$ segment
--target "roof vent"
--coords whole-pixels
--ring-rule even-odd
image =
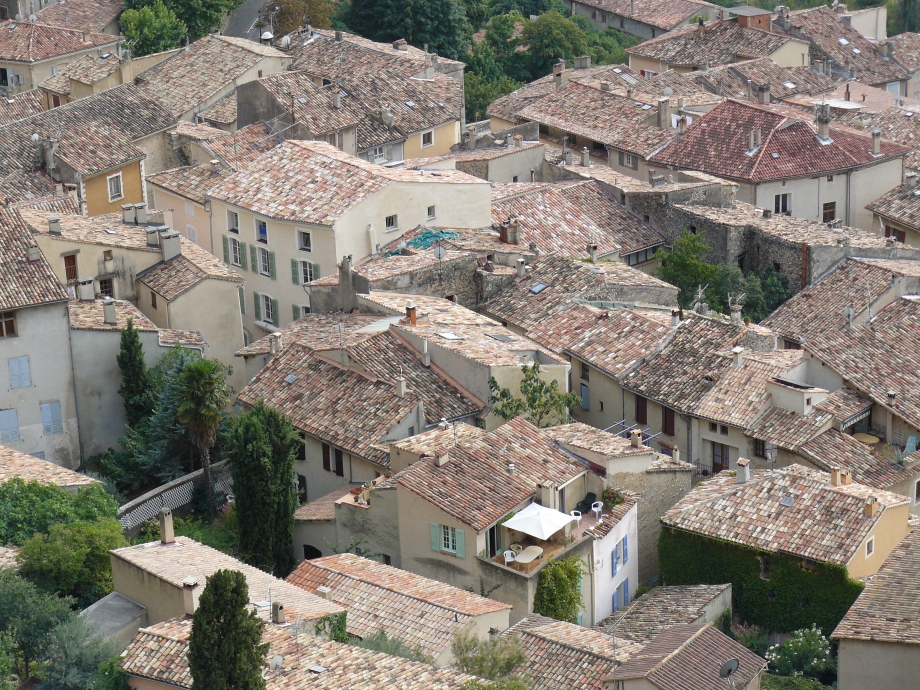
[[[741,458],[737,461],[736,478],[736,484],[742,484],[747,483],[750,479],[750,474],[749,459]]]
[[[138,225],[147,224],[147,207],[146,203],[139,203],[135,205],[135,223]]]
[[[328,601],[333,601],[332,590],[329,586],[319,586],[316,591],[317,595],[324,599]]]
[[[103,311],[103,320],[106,325],[117,325],[116,301],[112,297],[108,296],[102,299]]]
[[[878,510],[878,502],[876,497],[870,496],[865,500],[864,507],[864,516],[869,518],[873,517],[877,514]]]
[[[62,233],[60,222],[60,217],[53,216],[47,218],[49,226],[49,234],[54,235],[60,236]]]
[[[40,248],[36,245],[32,245],[28,247],[28,255],[27,253],[29,263],[34,263],[40,260],[41,256]]]
[[[286,624],[286,617],[283,603],[279,601],[272,601],[272,622],[276,624]]]
[[[135,224],[135,204],[126,204],[121,206],[123,215],[122,222],[126,224]]]
[[[316,665],[310,666],[307,670],[312,673],[319,674],[324,673],[327,669],[321,665],[317,664]]]

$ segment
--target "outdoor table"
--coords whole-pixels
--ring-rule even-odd
[[[539,558],[543,555],[543,549],[538,546],[529,546],[516,556],[515,562],[522,565],[526,565]]]
[[[876,436],[870,434],[862,433],[855,433],[853,436],[855,439],[865,444],[872,445],[880,442],[880,438]]]

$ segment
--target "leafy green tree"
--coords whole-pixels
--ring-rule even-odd
[[[920,31],[920,0],[889,0],[888,5],[888,35],[894,35],[906,32],[916,32]]]
[[[168,8],[159,0],[154,4],[136,9],[125,10],[119,19],[123,35],[129,40],[135,41],[132,49],[133,55],[138,57],[174,49],[179,47],[187,32],[185,24]]]
[[[464,76],[465,83],[466,115],[466,122],[476,122],[487,118],[487,107],[496,100],[519,88],[521,84],[505,76],[501,76],[494,81],[490,81],[475,73],[467,71]]]
[[[539,16],[536,20],[525,23],[521,37],[521,43],[528,46],[527,54],[531,81],[550,73],[555,63],[561,58],[571,61],[577,56],[584,55],[587,47],[585,32],[574,22],[557,11],[549,11]]]
[[[127,425],[134,428],[151,414],[154,397],[148,372],[144,359],[143,347],[137,330],[133,324],[133,318],[129,317],[126,325],[121,331],[121,341],[117,362],[122,374],[122,383],[118,393],[124,400]],[[125,14],[134,11],[128,10]]]
[[[118,505],[100,484],[81,488],[75,494],[57,486],[40,484],[37,480],[27,483],[17,477],[0,484],[0,545],[21,546],[36,533],[47,533],[55,525],[115,517]]]
[[[332,3],[327,0],[268,0],[265,4],[262,11],[266,17],[270,12],[273,16],[274,35],[279,36],[288,34],[308,24],[317,28],[329,28],[331,19]]]
[[[469,27],[460,0],[351,0],[345,19],[346,23],[359,34],[374,40],[387,42],[402,38],[412,45],[418,47],[428,44],[430,50],[451,59],[461,59],[466,52],[467,38]]]
[[[15,659],[16,659],[13,636],[7,632],[0,634],[0,690],[15,690],[19,684],[14,675]]]
[[[95,687],[100,667],[118,652],[117,643],[109,640],[98,634],[98,629],[81,616],[75,615],[63,622],[51,633],[49,643],[43,659],[45,663],[41,686],[43,690],[84,690]]]
[[[747,313],[753,321],[759,322],[774,311],[794,294],[788,283],[788,278],[775,270],[772,266],[758,268],[754,273],[760,280],[763,297],[764,314]]]
[[[239,535],[239,546],[245,561],[278,577],[286,577],[293,568],[293,542],[294,512],[298,504],[294,482],[294,463],[297,451],[302,441],[287,417],[259,401],[251,410],[241,416],[233,423],[227,439],[227,452],[232,470]]]
[[[260,675],[270,644],[261,642],[264,623],[249,607],[249,596],[246,578],[240,571],[219,570],[208,578],[193,620],[192,631],[189,639],[188,660],[193,683],[192,690],[264,690],[266,684]]]
[[[522,365],[521,370],[523,374],[519,387],[519,396],[507,388],[500,387],[495,378],[490,376],[489,383],[491,394],[489,400],[493,405],[492,411],[506,422],[521,415],[537,427],[542,428],[564,423],[570,419],[569,408],[579,404],[580,399],[577,394],[564,392],[560,389],[558,381],[554,380],[548,382],[541,378],[539,362],[535,361],[532,365]]]
[[[578,614],[584,607],[581,592],[581,581],[584,571],[583,561],[577,556],[572,556],[566,559],[560,560],[551,559],[540,571],[540,576],[534,600],[534,612],[558,620],[576,623]]]
[[[101,664],[99,668],[96,680],[95,690],[131,690],[128,680],[129,674],[124,669],[121,664],[120,656],[116,656]]]
[[[529,690],[533,687],[527,680],[517,677],[513,677],[489,681],[482,681],[474,680],[468,681],[461,686],[459,690]]]
[[[490,3],[486,0],[460,0],[466,17],[471,29],[476,32],[487,22],[490,15]]]
[[[85,521],[54,525],[48,534],[37,534],[24,544],[17,558],[21,575],[47,592],[75,597],[81,608],[85,608],[112,591],[111,565],[109,551],[127,545],[121,525],[115,519],[101,519],[93,522]]]
[[[51,640],[51,633],[59,624],[74,615],[71,607],[76,603],[71,598],[61,598],[44,592],[11,569],[0,569],[0,634],[11,636],[18,654],[17,667],[20,678],[28,678],[30,674],[30,666],[33,661],[42,657]]]
[[[667,253],[663,248],[656,251],[655,258],[659,261],[658,277],[663,280],[679,288],[678,303],[684,309],[690,307],[695,297],[697,288],[710,285],[715,277],[716,267],[706,261],[710,249],[703,240],[704,233],[693,234],[685,230],[681,237],[676,240],[671,251]]]
[[[401,638],[389,635],[382,629],[367,637],[353,641],[354,645],[362,648],[387,654],[415,661],[434,665],[434,660],[426,654],[420,645],[411,645]]]
[[[210,33],[221,26],[225,17],[231,13],[242,4],[242,0],[166,0],[164,3],[186,27],[189,40],[194,41]],[[139,10],[164,0],[127,0],[125,4],[126,10]]]
[[[186,425],[200,454],[209,511],[213,511],[213,491],[210,462],[210,453],[216,442],[218,431],[223,420],[225,408],[229,405],[232,391],[225,378],[232,372],[230,368],[216,360],[201,358],[187,363],[179,376],[177,383],[177,417],[180,422]]]
[[[526,18],[533,16],[538,16],[550,11],[555,11],[562,15],[567,15],[568,13],[562,0],[493,0],[490,4],[490,9],[493,16],[501,14],[516,13]]]
[[[499,636],[494,639],[480,640],[474,628],[467,626],[456,631],[450,646],[455,659],[455,665],[463,672],[490,680],[494,680],[512,677],[512,672],[526,663],[527,657],[520,644],[520,639],[516,636]]]
[[[820,680],[827,671],[835,667],[835,662],[831,655],[830,643],[817,626],[813,625],[809,628],[794,631],[791,636],[780,644],[770,647],[764,656],[769,662],[771,672],[781,676],[802,676]]]

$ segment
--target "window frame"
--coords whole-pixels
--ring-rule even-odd
[[[372,148],[370,155],[372,163],[379,164],[386,161],[386,151],[384,146],[377,146]]]
[[[674,436],[676,428],[675,417],[675,411],[671,408],[662,405],[662,434],[669,436]]]
[[[774,214],[781,215],[792,215],[791,210],[791,192],[787,192],[774,195]]]
[[[122,171],[106,177],[107,183],[108,199],[109,203],[125,198],[123,183],[123,178]],[[112,181],[117,179],[118,183],[118,195],[112,195]]]
[[[20,440],[21,436],[19,430],[19,424],[17,408],[13,407],[14,408],[0,409],[0,442],[10,442]],[[12,434],[3,431],[2,418],[5,414],[9,414],[11,413],[15,422],[15,428]],[[7,429],[13,429],[13,427],[7,427]]]
[[[8,310],[10,311],[0,312],[0,338],[18,337],[18,331],[16,325],[16,310]]]
[[[457,550],[456,528],[444,524],[440,525],[441,531],[440,550],[447,553],[456,554]]]
[[[648,424],[648,399],[638,394],[634,394],[635,398],[634,405],[635,403],[635,408],[634,413],[637,424]]]
[[[829,202],[822,203],[822,222],[826,223],[830,223],[836,219],[836,201]]]
[[[157,310],[157,298],[156,294],[157,293],[152,290],[151,289],[150,294],[151,298],[150,303],[151,308],[155,310]]]
[[[260,303],[261,321],[265,323],[275,324],[274,318],[275,316],[272,311],[272,299],[270,295],[264,293],[260,293]]]
[[[391,214],[393,215],[386,216],[384,222],[385,232],[389,233],[398,231],[399,227],[398,220],[398,214]],[[389,223],[392,218],[392,225]]]
[[[72,282],[78,280],[79,274],[78,275],[77,256],[75,252],[64,256],[65,278],[66,282]],[[72,261],[72,265],[68,265],[68,260]]]
[[[295,234],[298,252],[300,251],[312,253],[312,231],[297,228]],[[302,240],[304,238],[307,238],[306,246]]]
[[[28,354],[21,356],[8,358],[7,363],[7,367],[9,372],[10,384],[10,389],[15,389],[28,388],[32,387],[31,370],[30,363]],[[15,379],[13,374],[14,366],[14,362],[17,363],[18,373]],[[22,362],[25,362],[25,373],[23,374]]]
[[[242,244],[237,238],[232,237],[228,237],[228,253],[229,263],[234,266],[238,267],[242,266],[241,260]],[[236,260],[234,260],[234,247],[236,251]]]
[[[63,435],[63,420],[60,402],[59,400],[48,401],[40,402],[40,412],[42,419],[42,436],[57,435]],[[50,418],[50,432],[48,429],[49,425],[45,421],[45,408],[47,407]],[[55,408],[57,411],[57,418],[55,421]]]
[[[587,363],[582,361],[580,364],[580,377],[582,381],[590,382],[590,367]]]
[[[114,280],[111,278],[98,278],[99,289],[99,293],[103,296],[115,297],[114,290]],[[105,289],[104,284],[105,284],[111,287]]]
[[[304,285],[315,280],[320,276],[313,276],[313,263],[306,260],[299,260],[298,259],[301,285]],[[309,279],[308,276],[307,270],[309,270]]]
[[[875,547],[874,549],[875,541],[875,535],[869,538],[866,542],[865,548],[866,558],[871,557],[875,552]]]
[[[434,128],[420,132],[420,141],[422,149],[432,147],[434,144]],[[426,145],[425,140],[427,136],[429,138],[429,142]]]
[[[753,446],[753,453],[755,457],[766,458],[766,443],[764,440],[755,438]]]
[[[240,234],[240,220],[239,213],[230,209],[227,209],[227,226],[228,232],[236,234]],[[235,223],[230,221],[235,218]]]
[[[437,218],[436,211],[436,205],[432,205],[427,207],[427,220],[433,220]]]
[[[254,221],[254,227],[255,241],[260,244],[267,245],[269,244],[269,236],[267,226],[267,221],[260,221],[257,217]],[[264,226],[264,240],[261,231],[261,230]]]
[[[256,247],[256,252],[258,263],[257,272],[261,275],[267,277],[271,277],[270,268],[270,264],[269,251],[263,247]]]

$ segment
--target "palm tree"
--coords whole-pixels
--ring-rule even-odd
[[[213,509],[213,497],[210,464],[210,450],[215,444],[218,432],[223,416],[223,411],[230,403],[232,391],[225,378],[232,372],[231,368],[215,360],[203,358],[191,361],[185,366],[178,380],[178,420],[187,426],[200,453],[204,477],[209,515]]]

